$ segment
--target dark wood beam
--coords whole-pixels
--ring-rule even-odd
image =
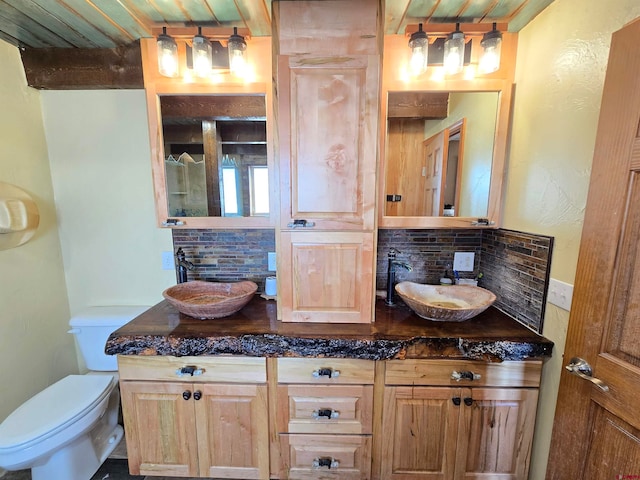
[[[129,45],[115,48],[25,48],[21,49],[21,54],[28,85],[37,89],[55,90],[106,89],[144,89],[140,45],[138,41]]]
[[[388,97],[388,105],[387,118],[413,118],[436,119],[446,118],[448,115],[448,108],[449,92],[389,92]]]

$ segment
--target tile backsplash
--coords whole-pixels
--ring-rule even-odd
[[[541,333],[545,307],[553,242],[551,237],[502,229],[468,230],[418,230],[393,229],[378,231],[376,286],[378,290],[386,289],[386,279],[388,267],[387,256],[391,246],[400,251],[397,258],[410,264],[413,268],[412,273],[400,268],[396,268],[396,281],[406,280],[420,283],[437,284],[442,276],[451,277],[454,252],[475,252],[474,272],[460,273],[461,277],[474,277],[482,273],[479,285],[492,291],[497,297],[494,306],[535,331]]]
[[[259,290],[263,290],[265,278],[275,273],[268,271],[268,263],[267,252],[275,252],[275,233],[273,229],[238,229],[216,230],[194,229],[175,229],[172,231],[174,251],[181,246],[186,255],[186,259],[194,264],[195,268],[188,272],[188,280],[228,281],[251,280],[258,284]]]
[[[398,250],[397,258],[412,265],[411,273],[401,268],[396,269],[396,281],[410,280],[420,283],[437,284],[442,276],[452,276],[454,252],[475,252],[474,272],[461,272],[462,277],[473,278],[482,273],[479,285],[494,292],[498,298],[494,306],[537,332],[542,329],[553,242],[552,237],[501,229],[470,230],[447,229],[380,229],[378,233],[376,276],[376,290],[386,289],[387,256],[391,246]],[[196,266],[188,274],[188,280],[228,281],[253,280],[263,290],[265,278],[275,273],[268,271],[267,252],[275,251],[275,231],[271,229],[235,229],[221,230],[176,229],[172,230],[174,249],[182,247],[188,260]]]

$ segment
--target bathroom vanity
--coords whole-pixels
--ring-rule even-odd
[[[461,478],[476,474],[501,473],[505,478],[526,479],[543,358],[550,357],[553,344],[492,307],[466,323],[424,321],[404,306],[388,307],[382,302],[376,303],[375,323],[334,325],[285,323],[277,320],[275,303],[256,297],[238,313],[222,319],[203,321],[183,315],[163,301],[112,334],[105,349],[108,354],[118,355],[122,401],[130,468],[132,474],[230,478],[338,478],[342,479],[435,478]]]

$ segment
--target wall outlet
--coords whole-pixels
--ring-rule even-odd
[[[474,269],[474,262],[475,252],[455,252],[454,255],[453,270],[461,272],[472,272]]]
[[[275,272],[277,268],[276,257],[276,253],[274,252],[268,252],[268,271],[272,271]]]
[[[547,297],[547,301],[565,310],[570,311],[573,292],[573,285],[562,282],[551,278],[549,282],[549,287]]]
[[[175,263],[174,256],[173,252],[169,251],[163,251],[162,254],[162,269],[165,270],[173,270],[175,267]]]

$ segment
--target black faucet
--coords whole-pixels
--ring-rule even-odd
[[[176,275],[178,284],[187,282],[187,270],[192,270],[195,268],[193,264],[186,260],[186,256],[184,252],[180,246],[176,253]]]
[[[396,255],[401,252],[396,249],[392,247],[388,254],[387,288],[387,292],[385,302],[386,305],[391,306],[395,305],[394,299],[395,291],[394,289],[395,285],[395,267],[398,266],[405,268],[407,271],[412,272],[412,266],[408,263],[396,260]]]

